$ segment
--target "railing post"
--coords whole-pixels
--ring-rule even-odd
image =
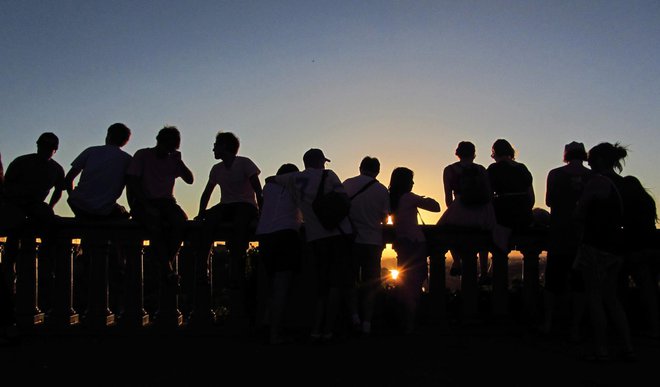
[[[55,272],[55,281],[52,310],[47,317],[47,322],[55,326],[67,326],[79,324],[79,316],[73,308],[73,258],[77,253],[78,249],[78,245],[71,244],[71,238],[58,237],[54,248]]]
[[[157,325],[165,327],[178,327],[183,325],[183,316],[178,307],[178,286],[170,280],[169,282],[163,268],[161,268],[159,274],[159,306],[156,313],[155,322]],[[177,252],[175,259],[175,269],[178,274],[178,264],[179,256]]]
[[[524,307],[527,318],[532,322],[535,322],[538,317],[539,313],[537,305],[537,299],[539,295],[539,257],[541,250],[537,248],[530,247],[522,249],[523,259],[523,293]]]
[[[217,318],[212,306],[212,295],[213,291],[212,272],[212,267],[213,253],[208,255],[199,253],[203,247],[198,245],[193,249],[194,269],[193,298],[193,307],[189,319],[190,324],[196,326],[209,326],[215,323]]]
[[[492,305],[493,315],[500,317],[505,316],[509,314],[508,307],[509,296],[508,283],[508,251],[500,251],[499,249],[495,248],[493,252],[492,263],[493,261],[493,284]]]
[[[100,328],[115,325],[115,316],[109,307],[108,280],[108,260],[110,248],[110,243],[108,239],[101,237],[98,239],[93,237],[90,243],[85,245],[90,251],[90,270],[89,299],[88,308],[85,315],[86,322],[93,327]]]
[[[428,283],[431,308],[431,317],[433,321],[444,323],[447,321],[446,290],[445,264],[447,248],[441,246],[437,243],[431,242],[429,245],[429,278]]]
[[[462,314],[463,317],[468,319],[476,317],[478,314],[478,294],[477,263],[477,248],[467,246],[456,249],[460,256],[462,269],[461,282]]]
[[[144,308],[144,258],[147,246],[145,246],[142,240],[137,240],[131,239],[126,245],[126,287],[124,305],[124,311],[121,317],[121,324],[130,327],[143,327],[149,325],[150,321],[149,315]]]
[[[16,318],[17,324],[21,327],[30,328],[36,325],[41,325],[44,321],[44,313],[38,308],[38,249],[34,235],[28,232],[27,236],[23,235],[19,241],[19,248],[16,263],[17,280],[16,287]]]

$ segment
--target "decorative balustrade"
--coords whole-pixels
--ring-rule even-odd
[[[155,322],[162,326],[175,327],[183,325],[184,317],[179,309],[177,292],[162,284],[158,293],[158,310],[150,316],[145,307],[145,257],[149,248],[147,231],[133,221],[86,222],[63,217],[49,247],[54,265],[52,281],[39,280],[40,276],[48,276],[47,265],[39,264],[45,254],[34,233],[26,230],[0,234],[8,236],[0,241],[3,265],[7,266],[15,259],[15,308],[18,326],[25,328],[41,325],[63,328],[83,323],[89,327],[100,328],[117,325],[127,328],[141,328]],[[433,319],[437,322],[447,321],[445,261],[446,253],[452,249],[461,249],[474,257],[462,261],[461,292],[461,314],[468,318],[478,313],[479,287],[477,281],[477,251],[492,250],[491,234],[484,231],[428,225],[422,226],[428,241],[430,255],[429,260],[428,296]],[[188,221],[186,237],[180,258],[187,270],[181,270],[182,282],[189,284],[187,319],[189,326],[210,326],[215,322],[216,316],[213,307],[213,277],[210,263],[205,260],[196,261],[196,242],[200,226],[197,221]],[[539,256],[547,247],[547,229],[531,229],[511,237],[510,248],[523,254],[523,304],[525,313],[533,319],[538,313],[537,301],[539,294]],[[492,312],[494,316],[507,316],[509,305],[508,255],[495,253],[493,257]],[[119,249],[125,258],[123,285],[122,310],[111,310],[109,299],[109,259]],[[74,261],[81,248],[89,260],[85,310],[74,311]],[[225,241],[231,232],[231,226],[218,228],[217,241]],[[387,243],[394,242],[394,231],[390,225],[384,228],[384,238]],[[40,295],[49,291],[48,306]],[[52,288],[45,289],[38,287],[49,283]]]

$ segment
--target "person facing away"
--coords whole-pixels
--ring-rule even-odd
[[[542,333],[549,334],[552,328],[554,310],[557,298],[569,290],[573,297],[573,309],[571,327],[571,338],[577,341],[583,306],[584,285],[579,272],[571,270],[580,243],[574,216],[575,208],[585,186],[593,172],[582,164],[588,158],[583,143],[571,142],[565,146],[563,160],[566,165],[553,169],[548,173],[546,189],[546,204],[550,209],[550,240],[548,246],[547,262],[545,272],[544,307],[545,307],[544,322],[541,328]]]
[[[449,165],[443,170],[443,183],[445,194],[445,203],[447,207],[437,224],[444,225],[475,228],[485,230],[491,230],[496,238],[495,229],[497,225],[492,204],[492,192],[487,172],[483,166],[475,163],[476,149],[473,143],[466,141],[460,141],[456,149],[455,154],[460,160]],[[462,268],[461,263],[464,256],[470,255],[475,256],[471,250],[461,251],[455,249],[451,251],[453,262],[449,274],[456,276],[462,274]],[[480,279],[482,283],[487,283],[489,270],[488,251],[479,251]]]
[[[609,349],[607,343],[607,314],[611,317],[615,327],[619,334],[623,345],[623,357],[632,361],[635,357],[627,316],[616,294],[619,274],[623,260],[623,240],[622,231],[624,212],[624,204],[618,187],[623,179],[615,170],[622,171],[621,161],[627,156],[627,150],[618,144],[600,143],[592,148],[588,154],[588,162],[595,175],[587,182],[576,208],[577,219],[582,231],[581,244],[575,262],[576,269],[580,270],[584,279],[586,295],[593,332],[593,358],[602,361],[609,360]]]
[[[491,155],[495,162],[490,165],[487,170],[494,196],[493,203],[497,220],[500,225],[515,230],[529,226],[533,220],[532,210],[535,201],[535,197],[532,183],[533,179],[531,174],[524,164],[515,161],[515,151],[509,142],[503,139],[499,139],[494,142]]]
[[[260,256],[268,274],[270,292],[268,313],[268,322],[270,326],[270,344],[281,344],[291,341],[288,337],[282,335],[282,324],[284,312],[293,275],[299,270],[302,257],[302,249],[299,230],[302,223],[302,215],[298,206],[290,192],[283,186],[268,181],[263,188],[263,203],[259,220],[256,231],[259,242]],[[294,164],[284,164],[277,170],[277,176],[300,171]]]
[[[333,191],[345,195],[346,191],[338,177],[333,171],[325,168],[325,163],[330,161],[320,149],[312,148],[305,152],[303,159],[305,170],[273,177],[272,181],[286,187],[300,208],[303,216],[306,241],[312,249],[317,278],[317,297],[316,308],[310,337],[312,341],[333,340],[334,328],[340,305],[340,294],[350,283],[350,244],[349,239],[346,235],[352,233],[351,227],[348,217],[344,218],[335,229],[325,229],[315,213],[312,205],[320,188],[326,194]],[[324,172],[326,176],[323,187],[320,186]]]
[[[257,219],[262,200],[262,188],[259,178],[260,170],[251,159],[237,155],[240,145],[239,139],[232,132],[219,132],[216,136],[213,151],[215,159],[222,160],[211,168],[206,186],[201,196],[198,214],[196,218],[203,220],[202,233],[203,242],[202,255],[208,259],[214,239],[214,234],[218,226],[224,222],[231,224],[232,234],[227,242],[227,246],[230,254],[230,280],[233,287],[243,288],[243,283],[245,279],[245,254],[249,244],[250,227]],[[220,203],[207,210],[207,205],[216,186],[220,187]]]
[[[37,141],[37,153],[19,156],[8,165],[4,180],[4,196],[6,201],[12,205],[18,207],[28,218],[40,223],[44,221],[51,222],[54,217],[53,208],[61,197],[64,184],[64,169],[52,158],[58,149],[59,139],[54,133],[47,132],[40,135]],[[48,204],[44,203],[52,189],[51,197]]]
[[[181,139],[179,130],[173,126],[166,126],[159,131],[156,140],[156,147],[139,149],[134,155],[127,171],[127,195],[132,217],[146,228],[149,234],[156,258],[160,268],[161,279],[170,282],[174,287],[178,287],[178,277],[175,267],[175,261],[181,244],[183,240],[183,230],[187,216],[177,203],[174,196],[174,187],[176,179],[180,177],[188,184],[192,184],[194,180],[193,174],[182,160],[179,150]]]
[[[19,156],[8,165],[5,176],[4,188],[5,210],[12,214],[11,219],[5,220],[9,229],[27,224],[41,237],[41,245],[39,249],[39,273],[38,279],[39,299],[39,306],[46,311],[50,310],[51,291],[54,284],[53,278],[54,272],[54,236],[56,217],[53,208],[61,197],[64,184],[64,169],[52,157],[57,151],[59,144],[59,138],[53,133],[47,132],[40,135],[37,141],[37,153]],[[9,243],[7,254],[8,265],[12,265],[16,259],[18,241],[14,240]],[[52,189],[50,200],[45,202]]]
[[[393,249],[397,252],[397,264],[402,275],[404,314],[404,333],[409,334],[415,330],[415,317],[423,283],[427,276],[427,255],[426,241],[422,230],[417,221],[418,209],[434,212],[440,212],[440,204],[434,199],[412,193],[414,172],[406,167],[399,167],[394,169],[391,175],[389,188],[390,198],[390,211],[392,216],[396,237]]]
[[[386,222],[389,210],[389,193],[386,187],[376,179],[380,171],[380,163],[377,158],[365,156],[359,166],[360,175],[346,179],[343,184],[351,201],[349,217],[354,230],[354,242],[352,247],[353,257],[353,274],[355,281],[363,287],[361,307],[361,315],[359,312],[358,303],[359,295],[356,288],[352,288],[349,297],[349,307],[354,328],[359,328],[363,334],[370,334],[374,308],[374,301],[380,284],[381,262],[382,251],[384,247],[382,225]]]
[[[92,219],[117,219],[128,218],[128,213],[125,208],[116,202],[123,192],[126,182],[126,172],[131,161],[132,157],[121,149],[130,139],[131,131],[127,126],[121,123],[114,123],[108,127],[104,145],[94,146],[85,149],[71,164],[71,168],[65,177],[65,186],[68,193],[68,203],[77,218]],[[74,189],[74,181],[79,174],[81,176]]]

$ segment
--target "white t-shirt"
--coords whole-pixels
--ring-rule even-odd
[[[254,175],[259,175],[261,171],[248,157],[236,156],[230,168],[228,168],[224,162],[220,162],[212,167],[209,176],[209,181],[218,185],[221,191],[221,198],[220,203],[226,204],[231,203],[248,203],[257,207],[256,195],[249,179]]]
[[[263,203],[258,224],[256,231],[256,235],[266,234],[282,230],[299,230],[302,220],[302,215],[296,203],[286,187],[273,183],[266,183],[263,189]]]
[[[312,204],[316,196],[321,180],[323,169],[309,168],[299,172],[295,172],[274,177],[277,183],[286,187],[292,195],[299,206],[303,215],[305,231],[307,241],[312,241],[333,236],[342,235],[338,229],[328,230],[323,227],[313,211]],[[324,193],[335,191],[345,193],[345,190],[336,174],[331,170],[326,170],[328,171],[324,186]],[[351,226],[347,216],[339,226],[346,235],[352,232]]]
[[[104,215],[109,214],[117,200],[121,195],[125,185],[126,172],[132,159],[130,155],[114,145],[103,145],[86,148],[70,165],[82,171],[78,184],[70,194],[69,199],[72,204],[86,212],[93,214]]]
[[[418,208],[427,209],[431,209],[431,206],[436,203],[434,199],[428,198],[409,192],[401,196],[398,207],[394,215],[394,226],[397,239],[403,238],[415,241],[426,241],[421,228],[418,224],[417,220]]]
[[[350,217],[356,235],[355,242],[357,243],[381,246],[383,244],[382,231],[382,223],[388,214],[389,208],[389,193],[386,187],[378,181],[360,193],[351,200]],[[359,175],[345,180],[343,184],[347,193],[350,197],[359,191],[375,178],[365,175]]]

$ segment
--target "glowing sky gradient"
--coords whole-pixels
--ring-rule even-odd
[[[166,123],[178,126],[183,135],[181,152],[197,179],[192,187],[178,181],[174,193],[190,217],[194,216],[213,160],[211,149],[216,130],[234,131],[242,141],[240,153],[253,159],[262,170],[262,181],[283,163],[293,162],[302,168],[302,153],[310,147],[321,147],[332,161],[329,165],[343,179],[356,175],[359,162],[366,154],[378,157],[383,165],[380,180],[387,185],[392,168],[405,165],[416,172],[414,191],[443,201],[442,169],[455,160],[454,151],[459,140],[471,140],[477,145],[477,163],[490,164],[490,145],[498,138],[507,138],[533,174],[538,206],[544,206],[546,172],[560,164],[564,145],[572,140],[583,141],[588,148],[602,141],[619,141],[631,148],[623,173],[636,175],[657,197],[660,190],[659,156],[660,110],[660,2],[656,1],[306,1],[5,1],[0,1],[0,152],[5,166],[17,156],[36,151],[35,140],[42,131],[54,131],[60,138],[60,149],[54,158],[66,168],[85,147],[102,143],[108,125],[119,120],[133,129],[133,137],[125,149],[132,155],[137,149],[154,145],[156,132]],[[65,196],[55,210],[62,215],[70,215]],[[427,224],[437,220],[437,214],[423,213]],[[217,189],[211,203],[218,201]]]

